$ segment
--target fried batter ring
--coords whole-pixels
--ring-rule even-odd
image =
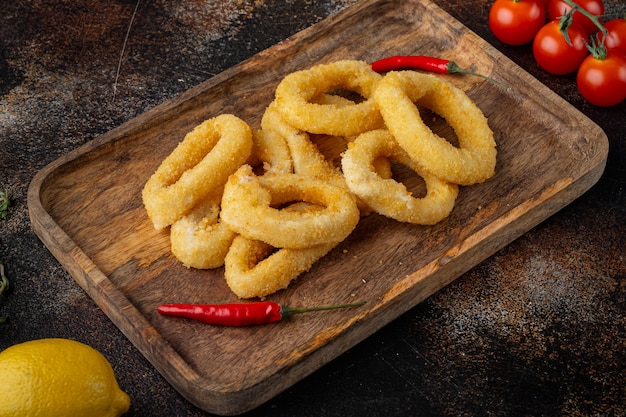
[[[224,223],[219,219],[223,187],[212,193],[197,205],[187,214],[172,224],[170,232],[171,251],[181,263],[188,267],[200,269],[211,269],[223,266],[225,257],[236,234]],[[253,141],[252,154],[248,160],[262,166],[263,175],[291,173],[292,169],[291,160],[288,147],[283,138],[271,132],[256,130],[253,134]]]
[[[422,170],[412,161],[387,130],[375,130],[360,135],[349,147],[342,160],[342,166],[348,188],[377,212],[385,216],[400,221],[414,224],[431,225],[436,223],[447,217],[453,209],[458,192],[458,185],[447,183]],[[413,197],[404,184],[396,181],[392,178],[383,178],[377,173],[374,162],[381,157],[393,159],[409,167],[424,179],[427,191],[425,197],[421,198]]]
[[[230,177],[225,187],[222,202],[221,219],[234,231],[250,239],[263,241],[276,248],[291,248],[295,249],[340,242],[351,233],[359,220],[359,213],[354,196],[348,190],[331,184],[325,181],[296,174],[255,176],[249,165],[244,165]],[[301,201],[324,207],[313,212],[297,212],[278,209],[284,204]]]
[[[284,138],[280,135],[273,131],[267,130],[253,130],[253,142],[252,153],[247,163],[254,166],[258,165],[262,165],[262,169],[265,174],[281,173],[281,174],[293,172],[293,165],[289,148]]]
[[[293,163],[293,172],[300,175],[323,179],[337,186],[347,189],[345,179],[340,170],[327,161],[323,155],[312,141],[309,134],[288,124],[278,110],[276,101],[273,101],[267,108],[262,118],[261,124],[263,131],[272,132],[284,137],[289,149]],[[347,100],[341,97],[323,94],[314,101],[336,104],[342,106],[350,105]],[[356,202],[363,216],[372,210],[361,201]],[[381,171],[391,170],[384,162],[378,161]]]
[[[291,281],[304,272],[308,271],[314,263],[333,249],[339,243],[334,243],[299,249],[291,249],[283,248],[276,251],[272,246],[262,241],[249,239],[239,234],[234,240],[226,256],[224,273],[226,281],[230,289],[240,298],[264,297],[287,287]]]
[[[224,185],[229,175],[235,172],[249,157],[252,149],[252,135],[250,127],[242,120],[230,114],[224,114],[208,120],[194,128],[162,163],[146,183],[142,192],[143,201],[148,215],[156,229],[162,229],[170,225],[187,213],[208,194]]]
[[[424,170],[445,181],[462,185],[469,185],[482,182],[494,175],[497,151],[493,134],[483,113],[463,91],[431,74],[425,74],[412,71],[388,72],[374,90],[374,97],[388,129],[413,160],[417,161]],[[424,124],[417,107],[414,103],[426,107],[445,119],[455,132],[461,147],[456,147],[445,139],[433,133],[429,127]]]
[[[286,121],[292,126],[305,132],[338,136],[355,136],[365,131],[381,127],[382,119],[371,97],[377,84],[383,77],[371,69],[370,65],[363,61],[343,60],[327,64],[321,64],[306,70],[297,71],[287,75],[276,88],[275,94],[278,110]],[[347,104],[347,101],[333,102],[333,100],[318,100],[323,94],[338,89],[343,89],[356,92],[366,99],[359,103]]]
[[[221,191],[211,195],[195,207],[186,215],[171,225],[170,234],[171,250],[175,257],[185,266],[200,269],[211,269],[223,266],[225,257],[228,252],[236,233],[229,229],[227,225],[219,220],[220,204],[222,195]]]

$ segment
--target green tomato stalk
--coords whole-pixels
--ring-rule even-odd
[[[599,17],[589,12],[572,0],[562,0],[573,8],[568,13],[561,17],[560,26],[562,34],[569,45],[572,45],[571,41],[568,34],[568,29],[572,22],[573,17],[573,13],[578,12],[582,14],[592,21],[598,29],[604,35],[602,36],[598,33],[595,40],[592,39],[592,43],[586,43],[587,48],[594,57],[598,59],[603,59],[606,55],[607,51],[604,45],[604,42],[608,34],[608,30],[602,24]],[[597,41],[601,38],[600,42]]]

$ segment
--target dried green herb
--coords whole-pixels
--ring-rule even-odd
[[[4,264],[0,260],[0,297],[1,299],[4,294],[6,290],[7,291],[9,287],[9,281],[5,274],[4,268]],[[4,317],[0,316],[0,323],[4,323],[6,321],[6,317]]]
[[[10,204],[10,198],[8,189],[2,189],[4,190],[0,190],[0,219],[5,219],[8,217],[8,213]]]

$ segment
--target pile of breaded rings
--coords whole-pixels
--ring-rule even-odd
[[[202,269],[223,268],[228,287],[240,298],[263,298],[282,289],[351,234],[362,216],[375,212],[401,222],[431,226],[447,217],[453,209],[461,185],[466,186],[482,182],[494,175],[497,151],[493,134],[483,113],[464,92],[436,75],[407,71],[377,73],[364,61],[343,60],[290,73],[277,86],[274,99],[265,110],[258,131],[233,114],[223,114],[203,122],[188,133],[145,184],[142,195],[146,211],[156,230],[170,227],[171,251],[187,267]],[[403,183],[393,179],[391,161],[407,166],[423,179],[426,189],[425,196],[413,196]],[[454,130],[459,146],[434,133],[421,119],[419,108],[426,108],[443,118]],[[330,160],[320,151],[313,138],[320,135],[346,144],[336,161]],[[360,98],[337,93],[347,91]]]

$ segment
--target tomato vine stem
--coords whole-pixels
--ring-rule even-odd
[[[598,48],[605,49],[604,44],[608,31],[603,25],[600,20],[600,17],[589,12],[572,0],[562,0],[571,7],[570,11],[561,17],[561,31],[568,44],[572,45],[567,29],[568,29],[572,22],[573,13],[578,12],[582,14],[592,21],[597,28],[604,34],[604,35],[599,46],[596,42],[593,47],[587,43],[587,48],[595,55],[594,51]],[[603,54],[606,55],[606,49]]]

